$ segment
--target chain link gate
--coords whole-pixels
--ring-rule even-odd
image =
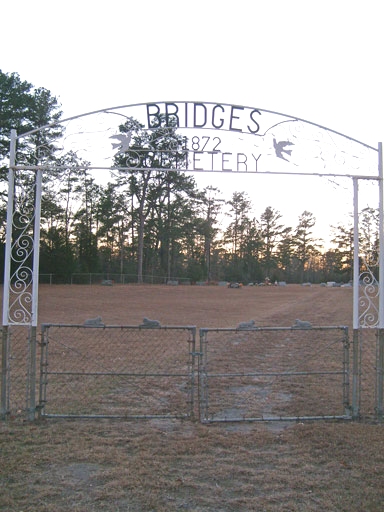
[[[192,418],[194,414],[195,358],[196,327],[174,326],[149,328],[137,326],[97,326],[46,324],[42,326],[42,342],[38,409],[40,417],[147,418],[166,417],[185,417]]]
[[[87,164],[87,171],[113,169],[110,164],[117,155],[136,154],[126,162],[125,170],[147,171],[151,169],[146,163],[147,147],[140,156],[130,145],[133,132],[129,131],[123,137],[119,131],[120,117],[142,119],[145,131],[152,132],[153,124],[161,126],[163,115],[168,128],[168,119],[175,121],[185,143],[182,152],[184,165],[177,168],[184,172],[244,172],[256,175],[301,175],[351,179],[353,184],[353,215],[354,219],[353,242],[353,336],[354,356],[359,354],[360,327],[377,328],[377,351],[374,367],[365,363],[365,341],[360,351],[360,363],[354,359],[353,417],[359,417],[361,406],[364,413],[365,396],[371,396],[370,384],[365,385],[364,376],[365,368],[373,372],[375,402],[366,406],[382,420],[383,410],[384,322],[384,279],[376,280],[384,271],[384,224],[384,183],[382,142],[377,148],[312,122],[273,111],[237,105],[184,101],[132,104],[86,113],[57,122],[67,133],[67,142],[74,134],[73,145],[58,148],[48,132],[53,125],[42,126],[20,134],[11,129],[9,158],[7,220],[5,243],[1,364],[0,418],[6,418],[15,407],[19,410],[19,396],[13,398],[15,367],[13,359],[11,329],[23,327],[29,331],[25,338],[27,347],[21,347],[25,387],[23,397],[28,419],[33,419],[35,412],[34,390],[36,383],[33,361],[36,351],[38,315],[39,254],[43,174],[53,169],[59,174],[68,167],[60,165],[59,150],[63,157],[69,149],[77,154],[93,158]],[[378,236],[363,247],[359,242],[359,196],[364,183],[378,183]],[[377,290],[378,308],[369,297],[367,308],[361,306],[364,295],[371,288]],[[197,111],[203,112],[204,124],[196,123]],[[219,117],[226,112],[229,128],[223,128],[223,120]],[[178,150],[170,148],[173,157],[181,163]],[[370,274],[369,267],[374,261],[379,272]],[[102,130],[94,131],[95,115]],[[233,154],[238,156],[230,164],[225,157]],[[161,171],[174,171],[174,167],[165,165]],[[188,146],[190,129],[196,134]],[[239,146],[238,130],[245,136]],[[109,139],[117,138],[122,142],[118,146]],[[296,150],[292,153],[284,148],[287,144]],[[201,136],[207,128],[213,136]],[[17,151],[23,147],[30,147],[30,152]],[[138,156],[141,163],[145,167],[137,167]],[[217,143],[213,150],[208,141]],[[74,172],[83,168],[74,166]],[[371,277],[364,277],[367,270]],[[265,139],[267,133],[274,136]],[[232,127],[233,120],[237,128]]]
[[[352,419],[350,358],[348,328],[344,326],[336,326],[299,329],[288,327],[264,327],[244,330],[238,329],[200,329],[200,341],[201,359],[199,375],[199,392],[200,418],[202,422],[253,421],[322,419]]]
[[[195,327],[163,327],[154,331],[135,327],[113,326],[94,328],[48,324],[42,327],[42,336],[36,339],[22,327],[14,326],[2,331],[3,350],[8,356],[2,358],[2,418],[26,417],[33,419],[37,411],[40,416],[104,416],[141,417],[166,414],[193,418],[195,405],[203,422],[218,420],[306,418],[382,418],[383,400],[383,339],[379,330],[365,329],[349,343],[347,327],[313,328],[307,331],[288,328],[261,328],[249,331],[234,329],[200,329],[200,351],[195,352]],[[124,366],[124,358],[129,358],[129,347],[135,347],[131,355],[137,354],[138,347],[143,353],[141,360],[130,358],[130,367]],[[125,398],[123,386],[114,398],[113,391],[119,388],[118,380],[130,382]],[[116,341],[125,331],[130,334],[123,341]],[[167,393],[174,397],[167,411]],[[132,404],[127,403],[135,391],[137,396]],[[199,383],[198,403],[194,400]],[[198,355],[200,360],[198,369],[195,362]],[[139,363],[132,372],[132,364]],[[147,396],[151,388],[153,397]]]

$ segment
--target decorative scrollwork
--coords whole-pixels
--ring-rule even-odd
[[[10,304],[9,311],[9,319],[10,323],[22,325],[31,323],[32,313],[31,314],[32,295],[31,288],[24,286],[22,292],[13,295],[13,300]],[[12,290],[15,291],[15,287],[12,287]],[[20,287],[22,283],[18,283]]]
[[[366,270],[360,274],[360,281],[361,285],[360,287],[359,308],[359,326],[370,328],[377,326],[378,322],[378,313],[377,300],[379,296],[379,291],[378,282],[371,269],[366,265],[367,270]]]
[[[30,323],[32,315],[31,309],[32,299],[33,267],[33,263],[34,241],[33,237],[35,214],[33,202],[29,198],[34,197],[34,193],[27,193],[33,191],[34,183],[28,182],[28,176],[27,180],[19,182],[15,190],[14,202],[15,206],[12,217],[12,231],[14,240],[11,247],[10,259],[11,261],[11,270],[9,290],[10,298],[8,313],[8,319],[11,324],[15,324],[22,325]]]
[[[288,122],[282,125],[289,134],[288,138],[295,146],[290,159],[291,163],[296,166],[310,166],[313,172],[336,173],[344,172],[349,173],[354,173],[358,171],[362,174],[369,171],[373,176],[375,173],[376,158],[374,153],[367,148],[337,133],[315,125],[310,125],[305,122],[295,121],[297,122]]]

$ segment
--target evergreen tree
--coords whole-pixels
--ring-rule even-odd
[[[36,165],[44,160],[52,160],[55,150],[55,143],[62,135],[62,128],[57,124],[62,114],[58,101],[46,88],[36,88],[28,82],[22,80],[17,73],[3,73],[0,69],[0,166],[4,174],[7,164],[6,159],[9,155],[11,129],[15,129],[18,136],[48,125],[52,125],[42,130],[38,130],[25,139],[21,139],[17,148],[19,161]]]
[[[278,276],[279,280],[292,281],[293,279],[293,267],[292,263],[295,249],[293,235],[291,227],[287,227],[282,230],[281,235],[281,239],[278,244],[276,254],[280,272]]]
[[[340,262],[342,266],[342,272],[344,276],[344,280],[353,280],[353,270],[354,248],[354,229],[350,224],[346,226],[340,224],[336,226],[330,226],[333,233],[333,237],[331,241],[337,246],[337,252],[339,253],[341,260]]]
[[[227,204],[231,207],[229,213],[233,220],[228,226],[224,234],[224,241],[232,247],[231,254],[231,265],[228,271],[228,278],[232,281],[240,281],[243,279],[242,270],[242,257],[246,249],[247,243],[246,237],[249,227],[250,220],[249,215],[251,208],[251,203],[246,193],[244,192],[234,192],[231,199]]]
[[[242,257],[243,261],[242,268],[242,281],[249,282],[262,281],[264,278],[261,262],[261,257],[264,243],[261,236],[259,225],[255,218],[246,221],[246,235],[244,238],[242,246]]]
[[[284,228],[283,224],[279,224],[279,220],[282,218],[281,213],[269,206],[268,206],[260,217],[260,230],[263,241],[263,252],[262,261],[266,276],[272,279],[275,279],[272,275],[272,270],[276,268],[277,260],[275,253],[275,248],[282,233]]]
[[[123,274],[127,272],[126,266],[128,255],[129,239],[130,229],[132,221],[130,209],[129,200],[125,195],[119,192],[118,187],[116,183],[111,182],[100,188],[100,199],[97,208],[98,229],[97,234],[99,245],[99,250],[102,261],[102,268],[107,273],[111,272]]]
[[[299,223],[296,228],[294,235],[293,241],[295,248],[294,254],[298,265],[298,281],[303,283],[306,271],[309,269],[309,263],[312,255],[317,252],[316,239],[312,237],[313,233],[312,228],[315,226],[316,220],[312,213],[304,211],[299,218]]]
[[[31,92],[33,85],[26,81],[22,81],[17,73],[5,73],[0,70],[0,164],[8,164],[3,160],[9,156],[10,140],[11,129],[15,129],[20,134],[30,130],[29,115],[32,109],[32,101]]]
[[[29,136],[18,140],[17,151],[17,163],[27,165],[36,165],[49,161],[53,161],[56,148],[55,143],[60,137],[62,133],[61,127],[55,124],[60,119],[61,113],[57,99],[52,96],[50,92],[43,88],[35,89],[29,82],[21,80],[17,73],[5,73],[0,70],[0,223],[0,236],[4,241],[5,228],[7,193],[7,175],[11,130],[15,129],[18,136],[33,131]],[[32,212],[35,205],[35,195],[36,171],[27,171],[15,172],[15,183],[14,212],[20,214],[20,218],[24,218],[22,212]],[[33,236],[32,222],[29,227],[25,226],[29,231],[28,235]],[[53,125],[43,130],[37,130],[46,125]]]
[[[74,231],[75,245],[77,252],[78,267],[80,272],[100,272],[98,257],[97,222],[97,210],[100,198],[100,187],[90,175],[86,168],[79,172],[80,179],[76,191],[80,193],[81,204],[74,216]]]
[[[219,230],[217,229],[218,217],[221,211],[224,199],[218,197],[220,193],[219,188],[208,186],[201,192],[200,199],[201,219],[199,224],[202,235],[204,247],[204,267],[206,280],[209,282],[213,279],[217,279],[217,270],[213,273],[213,252],[217,247],[216,238]]]
[[[139,283],[143,282],[145,227],[146,222],[150,215],[155,201],[159,199],[163,191],[167,189],[170,179],[167,175],[170,170],[176,169],[185,163],[184,138],[177,134],[175,127],[163,128],[159,127],[152,130],[145,130],[142,124],[131,118],[124,124],[119,127],[120,133],[126,135],[128,141],[130,141],[129,150],[115,155],[115,164],[119,169],[119,185],[125,188],[132,199],[132,203],[135,213],[137,240],[137,274]]]
[[[336,281],[336,282],[349,280],[349,272],[345,268],[343,260],[344,260],[343,253],[338,249],[333,250],[331,249],[324,253],[321,257],[321,281]]]
[[[360,214],[359,224],[361,228],[360,249],[360,254],[362,255],[364,263],[369,267],[373,267],[378,264],[379,248],[379,211],[370,207],[365,207]]]

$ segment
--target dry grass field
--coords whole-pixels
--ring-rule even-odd
[[[357,422],[328,421],[273,423],[216,423],[204,425],[189,420],[153,419],[143,421],[46,419],[31,424],[16,419],[0,423],[0,510],[14,512],[79,512],[102,511],[110,512],[141,511],[168,512],[187,510],[196,512],[279,511],[381,511],[384,507],[384,426],[367,421]],[[352,325],[352,288],[296,287],[245,287],[241,289],[191,286],[95,286],[40,286],[39,323],[83,323],[85,319],[100,315],[104,323],[110,325],[139,325],[145,317],[159,320],[162,325],[191,325],[222,328],[235,327],[241,322],[253,319],[258,326],[291,326],[296,317],[316,325]]]

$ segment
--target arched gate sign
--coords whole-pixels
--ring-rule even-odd
[[[160,170],[199,173],[229,173],[233,175],[279,175],[332,177],[350,178],[354,195],[354,238],[353,321],[354,337],[357,341],[362,328],[376,328],[378,333],[379,361],[383,362],[384,330],[384,279],[377,280],[370,266],[372,261],[365,261],[363,273],[359,264],[359,187],[360,180],[370,180],[378,183],[378,193],[380,249],[383,245],[383,171],[381,142],[376,148],[330,129],[296,117],[258,108],[220,103],[184,101],[162,101],[113,107],[72,117],[58,122],[64,134],[60,141],[61,147],[49,140],[49,132],[55,125],[40,127],[19,136],[13,129],[11,137],[8,195],[5,266],[4,270],[1,415],[5,415],[8,409],[7,371],[8,365],[9,329],[13,326],[24,326],[29,329],[29,341],[35,343],[38,314],[38,283],[41,193],[44,173],[60,172],[60,155],[73,151],[82,163],[79,169],[85,169],[103,174],[123,170],[150,173]],[[135,148],[132,126],[136,126],[150,134],[156,133],[159,139],[147,147]],[[176,146],[163,148],[160,138],[173,128],[181,136]],[[378,372],[378,414],[382,415],[382,367]],[[380,277],[384,268],[384,251],[380,251],[378,264]],[[34,201],[30,201],[31,193],[26,184],[32,185]],[[17,150],[28,147],[28,156]],[[35,392],[30,384],[30,396]],[[19,176],[29,176],[25,181]]]

